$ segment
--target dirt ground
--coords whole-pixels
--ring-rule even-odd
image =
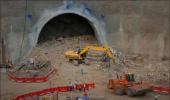
[[[78,83],[88,82],[93,82],[96,84],[96,88],[94,90],[90,90],[88,93],[90,98],[90,100],[154,100],[153,96],[157,94],[150,93],[143,97],[137,97],[117,96],[115,95],[107,89],[107,83],[109,79],[115,78],[117,72],[120,75],[127,72],[133,73],[136,75],[136,79],[139,81],[144,81],[149,83],[162,85],[167,86],[169,85],[169,81],[168,81],[170,77],[169,74],[169,60],[148,60],[148,58],[144,56],[136,54],[124,54],[126,59],[126,64],[123,65],[118,63],[116,64],[111,63],[110,67],[103,66],[105,65],[99,61],[92,60],[88,60],[88,64],[84,64],[76,65],[74,63],[70,63],[64,56],[64,52],[68,50],[76,50],[80,47],[81,48],[87,45],[92,44],[98,44],[97,39],[91,36],[85,35],[86,36],[61,37],[55,40],[45,42],[38,45],[34,49],[29,57],[33,57],[37,56],[39,60],[50,60],[52,65],[57,69],[57,72],[54,77],[51,78],[48,82],[40,83],[18,83],[10,81],[9,81],[6,75],[3,71],[1,74],[1,100],[10,100],[17,95],[30,92],[35,90],[39,90],[44,89],[50,87],[64,86],[69,84],[71,82],[75,82],[77,79]],[[64,100],[68,96],[74,97],[84,95],[80,92],[77,91],[73,92],[59,94],[59,100]],[[161,95],[158,100],[168,100],[170,99],[168,95]]]

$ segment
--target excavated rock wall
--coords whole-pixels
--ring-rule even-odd
[[[159,0],[151,1],[145,1],[128,1],[108,0],[104,1],[100,0],[79,0],[69,1],[39,0],[34,1],[32,0],[25,0],[7,1],[3,0],[5,1],[1,1],[1,32],[3,37],[5,41],[6,49],[6,56],[14,62],[20,61],[19,60],[31,52],[32,48],[36,46],[39,34],[45,24],[51,19],[56,16],[66,13],[73,13],[79,15],[88,20],[89,23],[94,30],[95,34],[97,38],[102,44],[109,45],[122,51],[126,53],[139,53],[147,56],[151,58],[158,58],[169,57],[169,47],[170,43],[169,34],[169,0],[157,1]]]

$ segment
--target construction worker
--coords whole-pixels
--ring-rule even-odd
[[[74,80],[74,87],[76,90],[77,87],[78,82],[79,84],[78,80]]]
[[[83,76],[84,75],[84,71],[82,67],[81,69],[81,75]]]
[[[28,62],[30,66],[31,67],[36,67],[36,64],[37,56],[33,57],[35,58],[29,58]]]
[[[73,91],[74,89],[74,84],[70,81],[69,80],[70,91]]]

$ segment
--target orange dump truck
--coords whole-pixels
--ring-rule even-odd
[[[142,96],[146,94],[147,92],[151,91],[151,86],[149,84],[141,82],[135,82],[134,75],[135,74],[125,74],[125,78],[123,79],[113,79],[109,80],[108,85],[108,89],[110,89],[117,95],[123,95],[125,94],[132,97],[133,96]]]

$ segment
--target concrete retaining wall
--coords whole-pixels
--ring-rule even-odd
[[[161,58],[165,56],[169,58],[169,47],[170,43],[169,32],[169,0],[159,1],[126,1],[108,0],[104,1],[100,0],[74,0],[74,2],[59,1],[49,0],[48,1],[42,0],[32,1],[34,0],[27,0],[27,8],[25,0],[17,0],[15,1],[1,1],[1,28],[2,34],[5,40],[6,50],[7,56],[15,62],[16,62],[30,52],[32,48],[36,45],[36,43],[39,33],[46,22],[53,17],[63,13],[69,13],[71,12],[80,15],[85,18],[89,20],[93,27],[96,32],[96,35],[102,43],[111,45],[112,47],[117,48],[122,51],[126,53],[138,53],[142,54],[147,55],[151,58]]]

